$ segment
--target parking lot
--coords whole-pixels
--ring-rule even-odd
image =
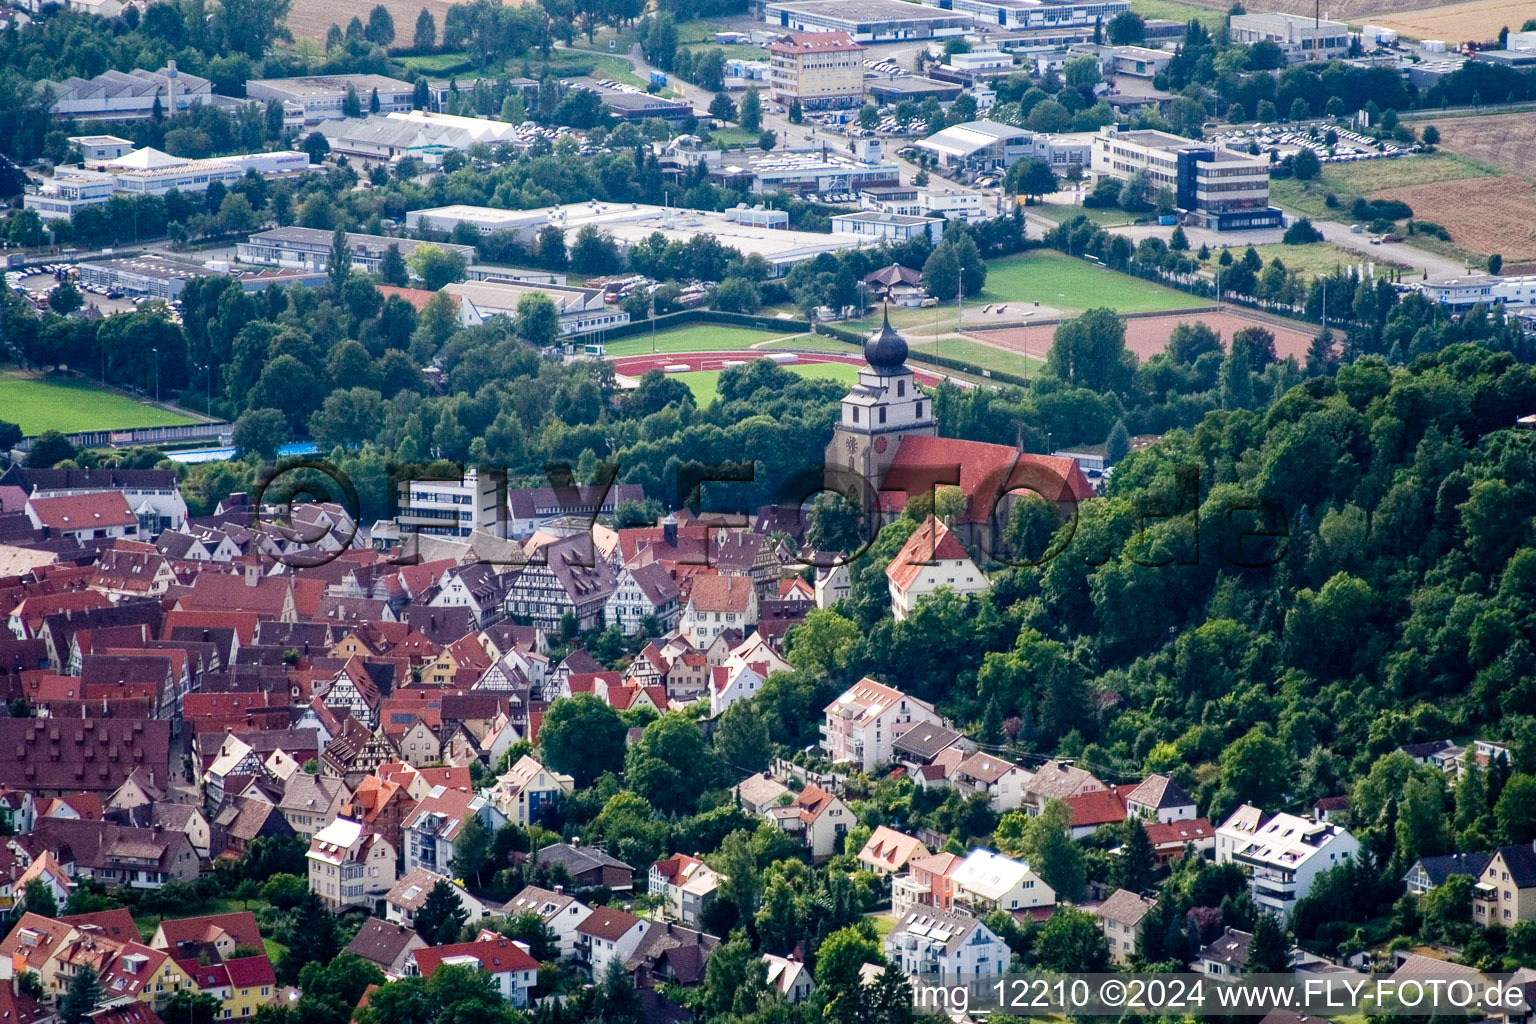
[[[6,274],[6,282],[8,286],[41,306],[46,304],[48,296],[60,282],[55,273],[46,270],[23,275],[13,272]],[[77,282],[86,306],[95,308],[105,315],[133,310],[137,307],[133,299],[122,295],[110,296],[99,291],[90,290]],[[54,268],[68,274],[73,272],[73,264],[54,264]]]
[[[1292,155],[1303,148],[1310,148],[1321,162],[1347,162],[1398,157],[1417,151],[1418,147],[1403,147],[1389,141],[1379,141],[1347,128],[1319,124],[1316,136],[1301,126],[1258,125],[1249,127],[1233,128],[1208,133],[1208,139],[1232,151],[1247,152],[1256,146],[1260,151],[1276,150],[1282,158]],[[1330,144],[1327,140],[1330,131],[1336,141]]]

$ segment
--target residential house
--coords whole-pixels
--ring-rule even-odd
[[[611,962],[624,963],[636,950],[649,928],[657,926],[642,918],[614,907],[601,906],[594,909],[577,927],[577,961],[587,968],[592,978],[602,980]]]
[[[892,758],[894,763],[905,768],[910,772],[915,772],[930,764],[943,752],[952,748],[960,748],[966,752],[973,746],[962,733],[942,725],[930,722],[920,722],[899,734],[892,743]]]
[[[373,964],[389,978],[396,979],[406,976],[416,969],[413,951],[426,947],[426,943],[413,929],[401,924],[368,917],[343,952],[355,955]]]
[[[721,942],[717,937],[670,922],[656,922],[650,924],[632,952],[623,961],[623,967],[639,990],[650,991],[660,984],[669,984],[684,987],[696,987],[704,982],[708,959]]]
[[[1106,788],[1105,784],[1088,772],[1062,761],[1049,760],[1036,770],[1025,786],[1023,810],[1033,816],[1038,814],[1051,799],[1063,799]]]
[[[659,635],[671,632],[682,613],[681,592],[676,582],[660,563],[652,562],[632,567],[624,566],[617,571],[614,591],[608,599],[604,614],[605,623],[619,625],[625,636],[634,636],[648,617],[654,620]]]
[[[825,708],[822,730],[822,746],[833,763],[850,763],[867,772],[892,761],[892,746],[897,736],[905,732],[911,723],[944,724],[942,719],[930,704],[908,696],[893,688],[866,677],[856,683]]]
[[[1191,966],[1193,972],[1215,976],[1240,975],[1246,971],[1250,945],[1253,937],[1251,933],[1228,927],[1217,938],[1200,950]]]
[[[503,906],[502,910],[509,918],[528,913],[536,914],[557,940],[560,959],[570,959],[575,956],[579,945],[577,927],[592,913],[592,909],[558,887],[552,890],[533,886],[526,886]]]
[[[1112,787],[1104,789],[1088,791],[1079,795],[1065,798],[1062,802],[1070,809],[1072,816],[1070,831],[1071,837],[1076,840],[1086,838],[1105,826],[1118,824],[1126,820],[1128,814],[1122,787]]]
[[[396,880],[396,850],[381,834],[367,831],[360,822],[338,817],[312,837],[306,856],[309,864],[309,886],[333,911],[356,906],[371,908],[375,899],[389,890]]]
[[[758,619],[758,593],[749,577],[701,574],[695,577],[678,624],[679,632],[696,647],[704,647],[727,630],[734,629],[744,633],[756,624]]]
[[[761,956],[767,966],[766,983],[769,988],[777,991],[788,1004],[795,1005],[805,1001],[815,990],[815,982],[810,970],[798,959],[792,957],[788,958],[766,953]]]
[[[1473,923],[1485,928],[1495,924],[1510,928],[1516,923],[1536,920],[1536,842],[1501,846],[1493,855],[1478,877],[1474,889]]]
[[[1402,878],[1406,892],[1422,895],[1445,883],[1453,875],[1465,875],[1475,879],[1481,878],[1493,855],[1489,853],[1473,852],[1420,857]]]
[[[423,867],[438,873],[453,872],[454,844],[465,824],[472,817],[493,830],[504,821],[485,798],[474,793],[468,786],[454,787],[435,785],[404,820],[403,830],[405,842],[404,865],[407,872]]]
[[[342,780],[300,772],[290,778],[277,807],[296,835],[305,840],[312,838],[315,833],[327,825],[347,807],[352,795]]]
[[[530,993],[537,983],[538,965],[525,946],[503,936],[488,934],[480,940],[443,946],[427,946],[412,951],[417,973],[424,978],[429,978],[443,965],[460,966],[476,969],[491,977],[500,995],[515,1007],[527,1007],[530,1003]]]
[[[1019,809],[1023,802],[1025,789],[1033,775],[1022,767],[1007,760],[984,752],[977,752],[959,763],[950,776],[951,785],[966,797],[985,795],[994,811],[1000,813]]]
[[[813,861],[819,861],[838,853],[843,835],[857,822],[854,814],[840,798],[814,785],[807,785],[790,804],[771,807],[767,812],[767,818],[785,831],[797,837],[809,852]]]
[[[681,853],[676,853],[652,864],[649,872],[648,892],[665,897],[660,909],[664,918],[695,927],[715,895],[721,878],[701,860]]]
[[[129,941],[98,975],[98,982],[106,999],[125,1003],[129,1000],[158,1009],[162,1008],[171,994],[180,989],[190,987],[192,981],[166,951],[152,948],[136,941]],[[11,986],[0,986],[8,991]]]
[[[1151,843],[1158,866],[1164,866],[1191,851],[1202,856],[1213,852],[1216,846],[1216,830],[1205,818],[1197,818],[1193,820],[1149,824],[1144,827]]]
[[[1195,802],[1179,785],[1166,775],[1153,774],[1124,795],[1128,814],[1162,823],[1194,819],[1197,815]]]
[[[755,664],[725,664],[712,669],[709,693],[710,717],[716,718],[737,701],[755,696],[768,674],[768,665],[762,661]]]
[[[194,882],[200,873],[200,860],[187,835],[181,832],[119,825],[112,822],[57,818],[39,818],[31,833],[17,841],[35,855],[50,850],[72,878],[100,881],[109,887],[124,886],[137,889],[159,889],[172,880]]]
[[[1099,918],[1112,958],[1118,962],[1125,962],[1135,955],[1140,946],[1143,920],[1156,904],[1155,900],[1124,889],[1118,889],[1091,911]]]
[[[631,891],[633,887],[633,869],[600,849],[582,844],[578,838],[570,842],[553,843],[540,849],[534,857],[536,868],[550,869],[558,865],[564,870],[574,892],[602,888],[616,891]]]
[[[1000,976],[1006,971],[1010,958],[1008,945],[977,918],[918,906],[908,911],[885,938],[884,949],[887,958],[909,976],[938,975],[947,983],[960,983]]]
[[[920,841],[881,824],[874,831],[858,854],[858,863],[878,874],[893,875],[903,870],[914,857],[929,857],[929,851]]]
[[[393,923],[414,927],[416,916],[425,904],[429,895],[438,884],[447,883],[467,915],[466,919],[470,924],[491,916],[491,907],[474,896],[454,880],[423,868],[418,868],[408,872],[396,882],[384,897],[386,919]]]
[[[921,599],[944,587],[962,597],[985,592],[991,588],[987,577],[972,561],[957,537],[943,522],[932,515],[910,535],[900,552],[892,558],[885,570],[894,618],[899,622],[910,616]]]
[[[1246,828],[1253,809],[1244,805],[1218,829],[1216,863],[1235,862],[1249,869],[1249,892],[1260,911],[1270,911],[1285,920],[1298,901],[1309,894],[1314,880],[1320,872],[1352,860],[1359,853],[1359,843],[1349,831],[1335,824],[1315,821],[1280,812],[1256,827]],[[1222,838],[1230,840],[1230,845],[1223,847]]]
[[[175,959],[196,959],[204,954],[221,961],[239,958],[239,954],[246,951],[264,950],[263,941],[255,915],[249,911],[163,920],[148,943],[151,948],[168,952]]]
[[[919,905],[947,911],[953,906],[954,891],[952,877],[954,871],[965,859],[953,853],[941,852],[936,854],[913,857],[908,863],[908,873],[892,878],[892,913],[901,915]]]
[[[602,625],[605,609],[617,583],[612,565],[596,551],[590,534],[576,534],[545,545],[542,549],[543,561],[535,561],[525,566],[506,595],[504,609],[506,615],[530,621],[539,629],[557,631],[565,614],[572,614],[581,630],[597,629]]]
[[[997,910],[1008,910],[1055,905],[1056,894],[1029,865],[986,849],[973,849],[950,873],[954,903],[981,915]]]
[[[736,787],[738,803],[750,814],[758,816],[767,815],[770,809],[783,803],[785,798],[792,795],[788,787],[774,779],[767,773],[753,775],[741,781]]]
[[[508,821],[521,827],[544,822],[553,812],[562,796],[574,792],[574,781],[572,777],[550,771],[529,755],[522,755],[484,794],[496,812]]]

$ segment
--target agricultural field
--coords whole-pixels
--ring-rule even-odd
[[[1480,42],[1497,38],[1501,27],[1516,29],[1533,13],[1529,0],[1472,0],[1468,2],[1405,10],[1361,19],[1371,24],[1393,29],[1405,38],[1444,40],[1452,49],[1464,42]]]
[[[763,330],[707,323],[699,323],[663,329],[655,333],[634,334],[605,344],[606,355],[611,358],[657,353],[677,353],[737,350],[791,336],[796,332],[772,329],[772,320],[765,320],[770,329]]]
[[[1519,113],[1442,119],[1434,122],[1441,135],[1440,148],[1465,158],[1482,162],[1505,171],[1530,175],[1536,168],[1536,117],[1528,113]]]
[[[833,380],[850,387],[857,379],[858,367],[843,363],[792,364],[783,368],[804,378]],[[710,404],[717,395],[720,370],[704,370],[672,375],[687,384],[694,395],[696,403],[701,409]]]
[[[1225,22],[1225,8],[1219,10],[1177,0],[1132,0],[1132,10],[1144,18],[1170,20],[1185,22],[1196,18],[1209,30],[1215,30]]]
[[[18,371],[0,372],[0,418],[17,423],[26,435],[33,435],[49,429],[69,433],[89,430],[189,424],[197,421],[189,417],[140,402],[124,394],[106,390],[81,379],[64,377],[39,377]]]
[[[1405,202],[1414,210],[1415,218],[1437,223],[1448,230],[1454,243],[1464,249],[1483,254],[1501,253],[1506,261],[1536,261],[1536,223],[1531,220],[1531,211],[1536,208],[1536,189],[1528,179],[1513,174],[1462,181],[1453,188],[1432,184],[1391,189],[1371,194],[1372,198],[1395,199]]]
[[[335,23],[344,29],[352,17],[357,16],[366,25],[372,8],[382,2],[392,17],[396,34],[396,45],[409,47],[417,18],[423,9],[431,11],[440,33],[448,9],[452,4],[449,0],[309,0],[299,0],[292,5],[286,20],[286,26],[296,39],[307,38],[322,42],[330,26]]]

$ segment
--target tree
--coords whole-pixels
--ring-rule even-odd
[[[1130,45],[1143,42],[1145,38],[1145,23],[1142,17],[1130,11],[1124,11],[1110,19],[1105,28],[1111,45]]]
[[[160,1018],[168,1024],[213,1024],[220,1019],[222,1004],[218,998],[210,994],[199,992],[191,988],[184,988],[172,993],[159,1011]]]
[[[1181,226],[1176,226],[1170,236],[1168,243],[1169,250],[1175,252],[1187,252],[1190,247],[1187,237],[1183,231]]]
[[[334,390],[327,395],[320,409],[311,416],[309,422],[310,434],[324,451],[339,447],[357,448],[376,437],[383,424],[384,408],[382,396],[377,390],[361,387]]]
[[[750,280],[739,277],[728,277],[717,285],[711,292],[711,303],[717,309],[725,311],[749,314],[757,312],[761,305],[761,297],[757,285]]]
[[[278,909],[286,911],[297,907],[303,899],[308,887],[307,879],[292,874],[278,873],[270,876],[262,883],[260,891],[261,898]]]
[[[291,938],[288,951],[280,959],[277,968],[279,978],[290,984],[297,980],[303,967],[312,963],[329,963],[341,950],[335,919],[315,892],[309,890],[293,910]]]
[[[59,1016],[61,1024],[86,1024],[90,1014],[102,999],[103,995],[97,972],[88,965],[84,965],[69,981],[67,990],[59,1005]]]
[[[453,884],[443,879],[434,885],[414,920],[415,929],[429,945],[447,944],[456,941],[459,931],[468,919],[468,913]],[[455,859],[457,865],[457,853]]]
[[[1035,104],[1026,120],[1026,126],[1032,131],[1044,133],[1057,133],[1065,131],[1070,127],[1072,118],[1070,112],[1059,102],[1053,99],[1047,99]]]
[[[353,261],[348,242],[348,233],[338,225],[333,232],[330,256],[327,268],[327,276],[332,289],[339,295],[350,276]]]
[[[276,40],[293,38],[285,26],[291,0],[222,0],[217,18],[218,26],[222,29],[225,52],[240,53],[254,61],[262,58],[268,45]]]
[[[590,694],[583,693],[555,701],[549,706],[539,733],[539,745],[543,761],[553,771],[574,776],[577,786],[588,787],[604,771],[621,771],[625,758],[625,740],[627,728],[612,707]]]
[[[310,133],[304,138],[303,147],[311,162],[317,164],[323,161],[325,157],[330,151],[330,146],[327,138],[321,132],[315,131]]]
[[[48,299],[49,306],[53,311],[62,315],[67,315],[80,309],[84,304],[84,299],[80,291],[72,281],[66,280],[56,285]]]
[[[430,10],[423,9],[418,16],[415,27],[413,39],[414,48],[420,50],[430,50],[436,48],[437,34],[435,19]]]
[[[1086,873],[1083,851],[1070,837],[1072,810],[1062,801],[1053,799],[1048,802],[1039,815],[1031,816],[1021,811],[1011,812],[1000,821],[996,833],[997,845],[1004,852],[1028,862],[1047,884],[1064,900],[1076,901],[1085,885]]]
[[[1421,139],[1426,146],[1433,147],[1439,144],[1441,136],[1436,126],[1432,125],[1426,125],[1421,133]]]
[[[45,430],[35,438],[26,456],[26,466],[30,468],[50,468],[65,460],[73,459],[77,453],[75,446],[57,430]]]
[[[767,769],[773,754],[767,723],[752,700],[739,700],[729,706],[720,717],[713,739],[716,753],[736,774],[761,772]]]
[[[1284,927],[1276,917],[1268,912],[1262,912],[1257,918],[1254,925],[1245,969],[1250,973],[1264,973],[1279,974],[1288,973],[1290,966],[1290,951]]]
[[[797,125],[803,123],[803,109],[798,97],[792,100],[789,110],[788,116],[791,123]]]
[[[1123,419],[1117,419],[1105,442],[1105,464],[1112,467],[1120,462],[1130,451],[1130,438]]]
[[[1035,944],[1035,958],[1038,965],[1045,970],[1090,973],[1098,973],[1108,970],[1109,952],[1104,933],[1096,917],[1087,912],[1071,908],[1059,908],[1041,929]]]
[[[59,916],[58,903],[51,886],[41,879],[34,879],[27,882],[21,903],[15,912],[18,917],[23,913],[33,913],[50,919]]]
[[[8,452],[21,442],[24,435],[19,425],[5,420],[0,420],[0,453]]]
[[[719,774],[719,765],[708,749],[696,721],[681,712],[668,712],[647,725],[639,738],[628,749],[625,756],[625,780],[627,785],[649,801],[659,812],[669,815],[696,811],[700,791],[711,786]]]
[[[1271,735],[1264,726],[1254,726],[1251,730],[1228,746],[1220,755],[1220,783],[1213,806],[1217,817],[1224,817],[1242,803],[1263,804],[1274,801],[1277,795],[1288,792],[1293,774],[1289,755],[1282,743]]]
[[[712,1019],[724,1019],[733,1014],[740,1016],[755,1013],[766,992],[766,963],[760,955],[755,953],[744,932],[736,929],[711,955],[706,966],[704,983],[700,992],[702,1006]]]
[[[388,9],[382,4],[378,4],[371,10],[364,35],[367,40],[379,46],[386,48],[394,42],[396,33],[392,17]]]
[[[745,92],[739,107],[738,120],[742,128],[751,131],[757,131],[761,126],[762,108],[758,90],[754,87],[749,87]]]
[[[1320,161],[1315,152],[1309,147],[1303,146],[1294,156],[1291,163],[1293,176],[1299,181],[1308,181],[1316,177],[1321,171]]]
[[[765,152],[770,152],[776,147],[778,140],[777,133],[771,130],[765,130],[760,133],[758,141],[759,148]]]
[[[1493,275],[1497,275],[1501,272],[1503,264],[1503,255],[1495,253],[1488,257],[1488,272]]]
[[[354,86],[349,83],[342,102],[342,108],[343,116],[347,118],[358,118],[363,115],[361,101]]]
[[[954,248],[942,244],[933,250],[924,264],[922,272],[922,279],[925,290],[934,297],[945,301],[955,298],[959,290],[961,275],[959,258]]]
[[[1036,198],[1055,192],[1060,188],[1056,175],[1049,164],[1037,157],[1024,161],[1020,161],[1010,168],[1005,179],[1005,188],[1014,193]]]
[[[422,280],[422,288],[431,291],[439,291],[448,284],[464,280],[468,261],[465,255],[457,251],[447,251],[436,245],[425,244],[414,247],[407,261],[413,273]]]
[[[737,111],[735,103],[723,92],[718,92],[708,107],[708,113],[714,118],[721,121],[736,121]]]
[[[388,285],[400,287],[406,287],[409,283],[409,272],[404,259],[401,255],[397,244],[391,243],[381,257],[377,273],[381,282]]]
[[[1155,853],[1142,821],[1137,815],[1129,819],[1125,841],[1122,845],[1119,858],[1116,862],[1116,880],[1119,887],[1139,894],[1150,888],[1156,863]]]
[[[1100,392],[1118,391],[1128,386],[1134,367],[1134,356],[1125,346],[1125,322],[1110,308],[1098,308],[1089,310],[1056,328],[1043,372],[1074,386]]]
[[[539,348],[546,348],[555,344],[561,334],[559,311],[550,298],[544,292],[530,292],[519,298],[514,317],[514,329],[519,337],[529,344]]]
[[[1296,245],[1303,245],[1321,241],[1324,237],[1313,225],[1308,218],[1303,217],[1295,220],[1287,229],[1282,239],[1283,244]]]
[[[1516,773],[1509,778],[1495,806],[1495,817],[1506,842],[1512,844],[1525,844],[1536,840],[1536,776]]]
[[[277,449],[289,440],[290,434],[288,423],[282,412],[272,408],[247,409],[236,420],[231,432],[233,444],[239,452],[256,452],[264,461],[275,461]]]

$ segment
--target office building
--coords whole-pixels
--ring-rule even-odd
[[[1068,0],[1064,2],[1043,2],[1039,0],[934,0],[932,6],[973,16],[978,25],[1025,29],[1045,29],[1072,26],[1092,28],[1095,24],[1106,23],[1116,15],[1130,9],[1129,0]]]
[[[325,271],[329,267],[333,233],[328,230],[291,226],[271,229],[251,235],[248,240],[237,244],[237,258],[240,262],[257,266],[293,267],[314,271]],[[375,273],[383,256],[391,246],[395,246],[404,258],[419,246],[429,244],[464,255],[468,262],[474,263],[476,255],[474,247],[449,243],[428,243],[417,240],[353,233],[348,233],[347,242],[354,268]]]
[[[355,92],[364,111],[369,109],[373,92],[378,91],[380,113],[409,110],[413,107],[414,86],[408,82],[372,74],[350,74],[329,76],[309,76],[275,79],[260,79],[247,82],[246,91],[249,98],[266,102],[274,99],[302,110],[302,123],[316,124],[324,120],[344,118],[343,107],[349,87]]]
[[[1536,275],[1501,276],[1484,274],[1477,274],[1460,277],[1421,283],[1417,287],[1426,298],[1457,311],[1465,311],[1478,304],[1490,307],[1496,302],[1511,307],[1525,307],[1536,303]]]
[[[1125,181],[1140,172],[1146,172],[1154,187],[1173,190],[1177,208],[1186,214],[1187,223],[1218,230],[1281,226],[1281,212],[1268,203],[1269,161],[1264,155],[1255,157],[1201,144],[1186,138],[1155,130],[1121,131],[1108,126],[1093,137],[1091,168],[1095,178],[1107,176]]]
[[[773,193],[781,190],[799,194],[857,193],[864,187],[899,184],[899,167],[880,154],[878,140],[859,140],[870,144],[861,159],[826,150],[787,150],[770,153],[731,153],[723,156],[721,164],[710,172],[711,181],[718,185],[756,193]]]
[[[412,533],[453,537],[467,537],[476,529],[505,536],[506,513],[500,496],[503,479],[491,473],[482,475],[471,468],[460,480],[409,480],[399,484],[399,506],[395,521],[402,536]]]
[[[787,106],[797,101],[806,110],[835,109],[857,106],[862,103],[864,92],[862,54],[865,50],[845,32],[833,31],[790,35],[769,46],[769,89],[772,99]]]
[[[135,257],[110,258],[80,264],[77,269],[80,282],[133,297],[143,297],[169,301],[177,299],[189,280],[201,277],[235,277],[246,292],[259,291],[274,285],[301,284],[315,287],[325,282],[325,275],[290,269],[238,272],[231,272],[227,264],[199,266],[181,263],[156,255],[149,254]]]
[[[763,19],[768,24],[792,32],[806,33],[825,32],[844,32],[857,42],[872,43],[943,38],[963,35],[974,27],[974,17],[968,14],[894,0],[786,0],[763,4]]]
[[[875,210],[837,215],[830,218],[831,230],[834,236],[853,235],[874,244],[884,241],[903,242],[926,235],[936,244],[942,237],[943,219],[908,215]]]
[[[589,78],[571,80],[570,87],[596,93],[613,116],[622,121],[638,123],[654,118],[675,124],[692,121],[696,115],[690,103],[650,94],[642,90],[618,84],[605,84]]]
[[[134,149],[133,141],[110,135],[71,136],[68,141],[80,151],[84,165],[88,166],[97,163],[112,160],[126,155]]]
[[[312,169],[305,152],[279,151],[194,160],[177,157],[147,147],[96,165],[97,169],[63,168],[41,186],[30,188],[23,200],[24,209],[34,209],[44,218],[71,218],[80,207],[105,204],[113,194],[164,195],[173,188],[183,194],[206,191],[212,182],[233,183],[252,171],[265,177],[299,174]]]
[[[1081,135],[1052,136],[993,121],[981,120],[950,126],[917,143],[918,148],[935,154],[942,166],[956,170],[984,171],[1005,169],[1022,159],[1035,158],[1043,160],[1059,172],[1073,165],[1088,166],[1092,148],[1087,138]]]
[[[1108,64],[1107,71],[1112,74],[1146,78],[1150,79],[1166,69],[1173,56],[1172,52],[1140,46],[1127,45],[1107,47],[1103,56],[1108,59],[1100,62]]]
[[[166,67],[157,72],[138,69],[126,73],[110,69],[90,79],[72,77],[60,82],[40,81],[37,88],[50,90],[54,98],[52,113],[58,118],[119,120],[144,118],[152,115],[157,99],[162,113],[169,114],[211,101],[212,85],[208,79],[179,72],[174,61],[168,61]]]
[[[1276,43],[1290,62],[1313,60],[1327,60],[1348,55],[1350,45],[1350,34],[1346,23],[1283,13],[1233,14],[1229,27],[1231,41],[1236,44],[1250,45],[1265,40]]]

